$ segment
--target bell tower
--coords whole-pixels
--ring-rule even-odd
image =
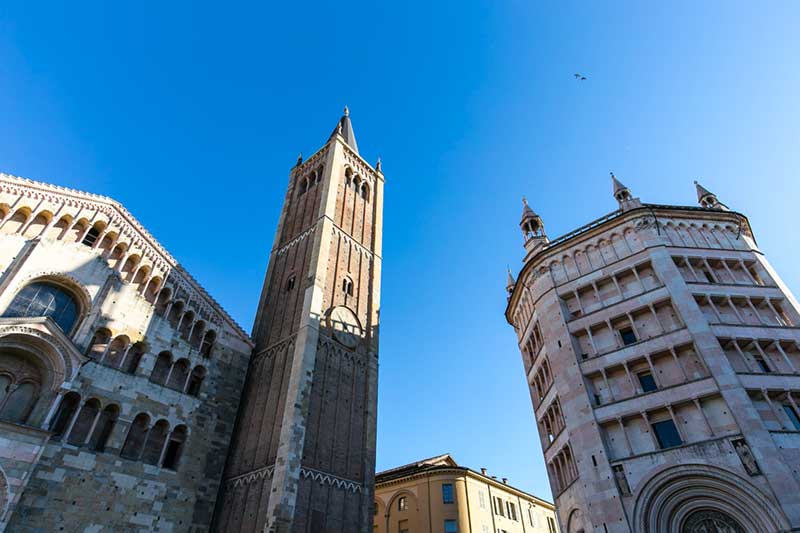
[[[255,343],[214,518],[214,530],[281,533],[362,532],[372,531],[377,397],[378,346],[383,192],[384,180],[379,161],[373,168],[360,155],[347,108],[324,146],[304,162],[300,156],[290,176],[252,333]]]

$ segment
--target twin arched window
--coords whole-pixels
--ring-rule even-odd
[[[78,318],[79,308],[77,301],[71,294],[55,284],[44,282],[35,282],[26,286],[16,295],[3,316],[10,317],[50,317],[65,333],[69,334]]]
[[[145,463],[173,470],[177,469],[183,449],[187,434],[186,426],[178,425],[170,432],[169,423],[164,419],[160,419],[150,427],[150,418],[146,413],[141,413],[136,416],[131,426],[120,454],[124,458],[135,460],[140,460]]]

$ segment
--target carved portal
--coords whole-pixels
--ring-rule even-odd
[[[699,510],[691,514],[686,520],[681,530],[682,533],[746,533],[743,527],[731,517],[721,512],[714,510]]]

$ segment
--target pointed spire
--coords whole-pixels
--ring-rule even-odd
[[[628,188],[618,180],[615,176],[613,172],[609,172],[612,180],[613,188],[613,193],[615,197],[620,191],[624,190],[628,190]]]
[[[507,266],[507,284],[506,289],[509,294],[514,291],[513,290],[516,283],[509,266],[508,268]]]
[[[694,182],[697,194],[698,202],[702,207],[722,209],[725,207],[718,199],[715,194],[704,188],[696,179]]]
[[[617,179],[614,173],[610,172],[612,182],[614,198],[618,201],[619,207],[622,210],[627,210],[640,207],[641,203],[638,198],[634,198],[629,188]]]
[[[303,157],[302,153],[303,152],[299,153],[297,160],[296,165],[297,166],[301,165],[303,161]]]
[[[632,195],[630,190],[623,184],[618,180],[613,172],[610,172],[613,188],[613,195],[616,200],[620,203],[620,207],[623,207],[623,202],[627,201],[632,199]]]
[[[531,217],[536,217],[537,215],[536,214],[530,207],[525,196],[522,196],[523,209],[522,218],[523,222],[526,218]]]
[[[341,135],[347,145],[357,153],[358,151],[355,135],[349,115],[349,108],[345,106],[342,117],[340,119],[336,127],[330,137],[332,138],[337,135]]]

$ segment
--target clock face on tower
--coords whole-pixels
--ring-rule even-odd
[[[349,308],[342,306],[337,306],[330,311],[328,317],[328,324],[332,331],[333,338],[348,348],[356,348],[361,337],[362,330],[357,317]]]

